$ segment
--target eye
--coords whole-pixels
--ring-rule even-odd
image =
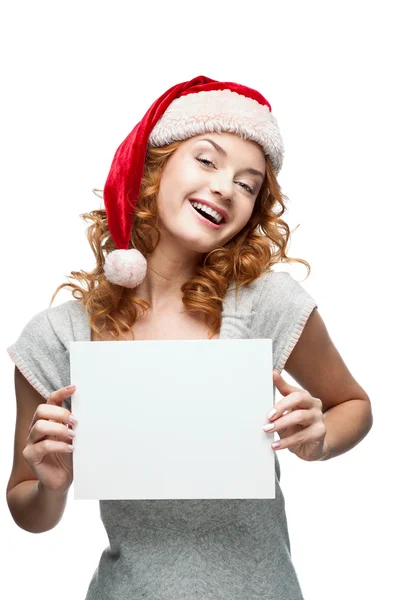
[[[203,164],[204,164],[207,166],[211,165],[214,167],[216,167],[214,163],[211,161],[207,159],[203,159],[198,157],[196,160]],[[239,185],[243,186],[246,191],[252,195],[254,195],[255,191],[255,190],[248,185],[241,182],[239,182]]]
[[[215,167],[215,164],[213,162],[206,159],[197,158],[196,160],[197,160],[202,163],[204,164],[213,165],[211,166]]]
[[[240,182],[239,181],[240,185],[243,185],[250,194],[254,194],[254,189],[247,185],[248,184],[244,184]]]

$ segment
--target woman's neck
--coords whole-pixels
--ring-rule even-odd
[[[194,255],[185,255],[180,251],[173,250],[169,248],[163,248],[159,245],[147,259],[147,273],[143,282],[135,288],[135,294],[149,303],[152,309],[157,312],[161,310],[167,305],[168,307],[179,306],[182,302],[182,294],[181,289],[182,285],[194,275],[199,259],[198,254]]]

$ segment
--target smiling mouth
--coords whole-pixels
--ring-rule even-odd
[[[208,213],[204,210],[199,207],[194,206],[193,202],[190,201],[191,206],[202,216],[208,220],[215,225],[221,225],[225,223],[225,219],[223,216],[221,220],[219,220],[213,215]]]

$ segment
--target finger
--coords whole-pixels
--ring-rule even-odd
[[[24,448],[23,455],[29,464],[34,465],[40,464],[45,456],[49,454],[57,453],[70,454],[73,450],[73,446],[64,442],[46,439],[35,444],[30,444]]]
[[[285,396],[295,391],[301,391],[302,389],[295,386],[291,385],[284,379],[279,371],[275,370],[273,370],[273,381],[279,391]]]
[[[324,425],[324,420],[322,416],[320,418],[320,410],[313,408],[302,410],[285,411],[283,414],[284,416],[271,423],[266,424],[264,427],[264,432],[271,433],[277,432],[280,437],[287,437],[299,432],[303,431],[304,428],[308,428],[320,422]],[[288,419],[283,417],[287,414],[293,415]]]
[[[40,404],[37,408],[33,416],[30,428],[32,428],[36,422],[40,419],[49,420],[66,424],[76,424],[77,421],[75,417],[75,423],[70,418],[73,414],[68,409],[58,406],[47,404]]]
[[[38,419],[30,431],[27,441],[27,443],[36,443],[46,438],[46,436],[56,436],[63,441],[70,443],[71,439],[75,436],[75,432],[63,424],[43,419]]]
[[[313,407],[313,399],[309,392],[302,390],[303,391],[294,392],[285,398],[280,399],[274,406],[276,412],[271,415],[273,416],[268,416],[270,421],[274,421],[281,416],[287,410],[295,410],[301,408],[309,408]]]
[[[284,449],[299,444],[303,444],[309,442],[313,442],[321,439],[321,429],[318,423],[316,423],[294,434],[284,438],[280,438],[279,441],[280,445],[278,449]]]
[[[279,434],[280,436],[286,434],[288,435],[290,432],[289,428],[287,427],[283,429],[279,429]],[[284,416],[292,412],[291,410],[285,410],[282,414],[282,416]],[[293,428],[293,433],[297,431],[297,428]]]
[[[291,427],[300,426],[302,427],[307,426],[314,422],[314,413],[310,410],[301,410],[299,409],[291,411],[287,414],[270,423],[264,424],[268,432],[273,431],[279,432]]]
[[[70,396],[74,393],[76,387],[75,385],[71,385],[71,386],[64,387],[50,393],[50,395],[47,401],[47,404],[52,404],[61,405],[64,399]]]

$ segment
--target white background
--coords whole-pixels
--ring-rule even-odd
[[[103,549],[108,545],[96,501],[73,501],[71,492],[64,516],[57,528],[38,536],[21,530],[14,523],[6,505],[5,490],[11,469],[15,418],[14,365],[5,351],[33,315],[48,307],[54,290],[72,270],[93,269],[94,261],[79,214],[100,207],[101,200],[91,193],[91,187],[103,187],[115,150],[153,102],[171,86],[199,75],[255,87],[269,100],[280,127],[287,155],[278,180],[290,203],[286,219],[292,229],[299,224],[288,250],[289,256],[307,259],[313,271],[303,285],[314,296],[332,339],[355,378],[371,396],[375,424],[369,435],[353,450],[327,462],[306,463],[285,449],[279,453],[293,560],[306,600],[367,600],[393,596],[396,586],[398,522],[396,498],[398,393],[394,359],[397,354],[398,323],[397,310],[398,137],[397,34],[394,2],[226,2],[148,2],[140,9],[135,2],[45,2],[5,2],[0,13],[2,70],[1,120],[2,214],[2,386],[1,482],[4,490],[0,506],[3,554],[0,592],[10,598],[83,599]],[[300,282],[307,275],[304,266],[283,266]],[[55,305],[73,298],[68,291],[58,294]]]

